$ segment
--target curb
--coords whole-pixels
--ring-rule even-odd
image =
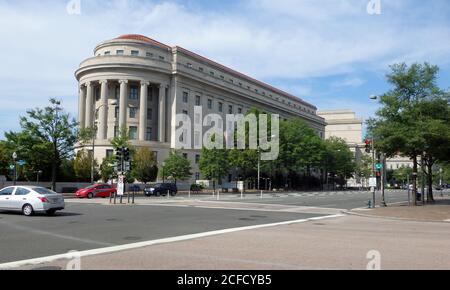
[[[450,222],[450,221],[442,220],[428,220],[418,219],[402,218],[396,217],[378,216],[365,214],[357,213],[353,212],[353,210],[350,210],[346,211],[341,212],[348,215],[350,215],[362,217],[371,218],[384,219],[389,220],[404,221],[421,222],[436,223],[440,223],[449,224]]]

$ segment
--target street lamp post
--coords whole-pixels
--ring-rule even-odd
[[[12,155],[13,160],[14,164],[13,180],[13,184],[16,185],[17,169],[17,165],[16,161],[17,157],[17,153],[15,151]]]
[[[108,105],[109,104],[103,104],[93,110],[92,113],[92,133],[92,150],[91,169],[91,184],[95,183],[94,182],[95,161],[95,140],[97,133],[97,129],[95,123],[95,117],[98,111],[103,107]],[[109,105],[115,106],[117,106],[117,102],[116,100],[112,100]]]
[[[380,162],[382,163],[381,174],[381,184],[380,188],[381,192],[381,196],[382,200],[381,201],[381,205],[382,207],[386,207],[385,194],[385,179],[386,175],[385,166],[386,166],[384,153],[381,153],[381,158]],[[372,155],[373,171],[374,177],[376,177],[375,160],[374,139],[372,133]],[[370,98],[372,100],[377,100],[380,98],[379,97],[375,95],[371,95]],[[375,207],[375,194],[374,192],[373,203]]]
[[[41,172],[43,171],[39,170],[37,171],[36,172],[36,182],[38,186],[39,184],[39,175],[43,173]]]

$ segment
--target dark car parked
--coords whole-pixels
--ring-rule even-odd
[[[174,183],[158,183],[153,185],[149,186],[144,189],[144,194],[147,196],[167,196],[168,192],[171,196],[175,196],[178,192],[177,187]]]

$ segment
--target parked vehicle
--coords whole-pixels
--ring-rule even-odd
[[[139,185],[135,184],[130,184],[128,190],[131,192],[137,192],[141,191],[141,187]]]
[[[95,184],[79,190],[74,195],[78,198],[86,198],[91,199],[97,197],[106,198],[110,196],[112,194],[116,193],[116,188],[115,188],[108,184]]]
[[[45,213],[49,215],[54,215],[56,211],[65,209],[64,197],[62,195],[43,187],[33,186],[11,186],[0,190],[0,209],[8,211],[17,211],[21,212],[26,216],[30,216],[36,213]]]
[[[167,196],[168,192],[171,196],[175,196],[178,192],[177,187],[174,183],[158,183],[153,185],[149,186],[144,189],[144,194],[147,196]]]

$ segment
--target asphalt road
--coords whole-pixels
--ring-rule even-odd
[[[368,201],[373,199],[372,193],[365,191],[344,191],[340,192],[321,192],[297,194],[291,194],[287,195],[281,194],[279,196],[268,194],[263,195],[263,199],[257,196],[251,196],[247,195],[244,202],[253,203],[276,204],[299,206],[307,206],[342,209],[351,209],[363,207],[367,207]],[[404,202],[408,200],[407,192],[403,191],[387,191],[385,194],[386,203]],[[228,201],[242,202],[242,199],[237,198],[222,199]],[[378,192],[376,195],[376,204],[380,204],[381,197]]]
[[[320,215],[315,214],[247,211],[239,210],[194,208],[188,207],[138,206],[133,207],[125,205],[114,206],[95,204],[85,204],[67,203],[66,210],[53,217],[43,216],[25,217],[19,214],[0,212],[0,263],[10,262],[66,253],[73,250],[85,250],[125,244],[196,233],[244,226],[264,224],[308,218]]]

